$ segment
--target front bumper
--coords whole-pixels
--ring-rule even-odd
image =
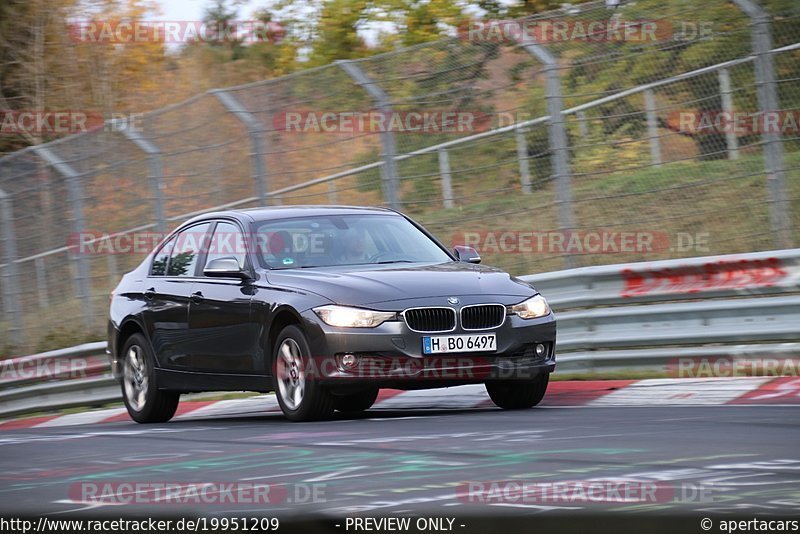
[[[303,314],[312,357],[307,375],[326,384],[355,384],[404,389],[425,388],[500,380],[526,380],[555,370],[556,320],[552,314],[539,319],[525,320],[509,314],[502,326],[493,329],[480,331],[465,331],[460,329],[444,334],[425,334],[411,331],[402,319],[388,322],[374,328],[342,328],[332,327],[322,322],[312,310]],[[427,335],[472,335],[496,333],[497,350],[493,352],[475,352],[426,355],[422,354],[422,338]],[[341,357],[345,354],[354,354],[359,364],[349,369],[341,366]],[[534,349],[537,344],[544,344],[547,349],[543,356],[537,356]]]

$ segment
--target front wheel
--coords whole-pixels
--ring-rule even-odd
[[[536,377],[532,380],[518,381],[499,381],[485,382],[486,389],[492,401],[499,407],[505,409],[521,409],[530,408],[539,404],[544,397],[549,381],[549,372]]]
[[[154,358],[148,342],[142,334],[133,334],[124,344],[122,354],[124,358],[123,365],[123,374],[121,386],[125,405],[131,418],[138,423],[160,423],[168,421],[175,415],[179,401],[180,393],[160,390],[156,386]]]
[[[283,329],[279,335],[274,350],[272,367],[275,393],[279,404],[285,416],[292,421],[307,421],[325,419],[333,413],[333,398],[329,391],[314,380],[316,374],[311,366],[310,349],[303,333],[298,327],[291,325]]]

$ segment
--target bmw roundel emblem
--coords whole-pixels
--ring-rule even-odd
[[[460,300],[456,297],[449,297],[448,299],[448,303],[455,305],[459,304]]]

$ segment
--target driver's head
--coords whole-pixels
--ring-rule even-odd
[[[363,229],[357,228],[351,228],[345,232],[343,240],[345,254],[349,256],[363,256],[365,252],[365,233]]]
[[[291,255],[292,245],[292,239],[290,233],[284,230],[273,233],[269,238],[268,245],[269,252],[275,257],[279,259],[283,259]]]

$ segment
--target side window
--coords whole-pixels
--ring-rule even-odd
[[[180,232],[177,236],[167,269],[167,276],[181,276],[190,277],[195,275],[195,271],[200,254],[207,249],[206,244],[206,237],[211,223],[203,223],[186,229]]]
[[[206,267],[212,260],[223,257],[233,257],[237,259],[240,268],[245,268],[246,254],[244,237],[238,226],[234,223],[221,221],[217,225],[210,243],[206,263]]]
[[[175,237],[172,237],[157,253],[154,257],[151,268],[150,273],[151,276],[164,276],[166,273],[168,261],[173,247],[175,243]]]

